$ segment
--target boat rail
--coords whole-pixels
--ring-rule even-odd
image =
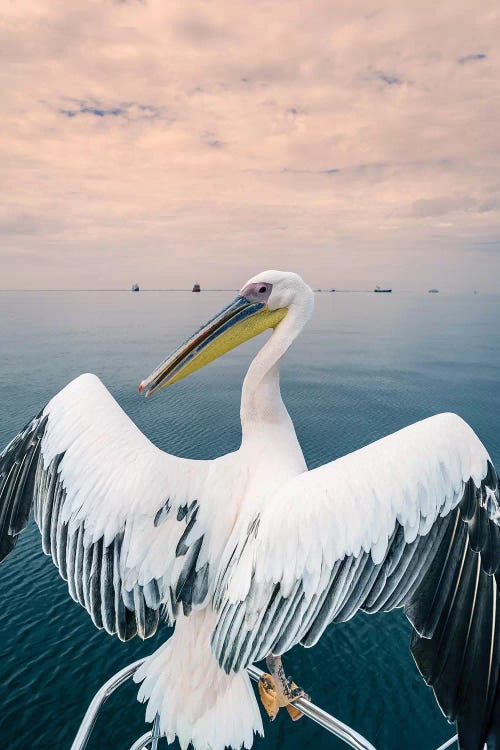
[[[142,658],[125,667],[110,678],[97,692],[91,702],[80,725],[76,736],[71,746],[71,750],[84,750],[92,733],[101,709],[109,697],[123,684],[132,677],[146,659]],[[374,746],[365,738],[349,726],[334,717],[305,698],[300,698],[293,702],[295,706],[301,710],[303,714],[320,726],[334,735],[355,750],[377,750]],[[152,723],[152,728],[136,740],[129,750],[157,750],[160,737],[160,730],[158,718]],[[257,682],[264,672],[252,665],[246,668],[251,679]],[[458,741],[456,735],[441,746],[436,750],[445,750]]]

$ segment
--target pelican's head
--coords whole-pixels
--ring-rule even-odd
[[[206,365],[242,343],[270,328],[276,328],[292,309],[297,310],[306,320],[311,313],[313,304],[313,292],[296,273],[270,270],[256,275],[244,285],[235,299],[198,330],[155,369],[139,386],[139,392],[145,391],[146,397],[180,380]]]

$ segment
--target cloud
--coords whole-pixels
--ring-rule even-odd
[[[106,108],[97,103],[91,104],[84,101],[76,102],[76,106],[71,109],[65,109],[61,108],[59,111],[69,117],[74,117],[81,114],[90,114],[98,117],[113,116],[123,116],[127,113],[124,107],[118,107]]]
[[[286,167],[281,170],[283,174],[289,173],[290,174],[298,174],[307,175],[305,174],[314,175],[333,175],[338,174],[341,170],[337,168],[330,168],[318,170],[296,169]]]
[[[477,249],[482,252],[500,255],[500,236],[495,239],[479,242],[477,244]]]
[[[255,3],[188,0],[182,3],[147,2],[20,0],[6,5],[0,20],[2,98],[0,258],[3,287],[122,286],[188,286],[194,273],[205,286],[238,286],[261,267],[293,267],[317,286],[332,277],[332,286],[374,285],[382,268],[393,269],[384,283],[409,286],[447,285],[452,271],[454,284],[495,288],[500,267],[492,250],[485,271],[475,257],[485,247],[497,247],[500,222],[500,155],[498,151],[500,104],[495,96],[500,76],[500,58],[492,53],[497,44],[500,18],[495,0],[486,0],[474,8],[465,0],[441,0],[438,13],[430,0],[375,4],[370,0],[355,3],[318,1],[312,14],[300,3],[259,0]],[[25,263],[11,262],[16,253]]]
[[[130,120],[160,118],[162,115],[161,109],[148,104],[148,105],[131,102],[126,102],[113,106],[109,104],[105,104],[99,100],[81,100],[69,98],[62,98],[68,103],[58,109],[60,113],[70,118],[82,115],[89,115],[97,117],[122,117]]]
[[[463,65],[473,63],[478,61],[485,60],[488,56],[484,53],[474,53],[476,54],[471,54],[458,58],[458,62]]]
[[[395,75],[390,74],[382,71],[373,71],[369,77],[373,79],[379,80],[386,84],[390,86],[400,86],[403,82],[401,78]]]
[[[469,211],[475,207],[476,203],[471,197],[465,196],[456,198],[452,197],[446,197],[427,199],[422,199],[414,201],[407,215],[418,217],[427,217],[445,215],[457,211]]]
[[[187,12],[175,20],[175,28],[179,35],[194,44],[198,45],[206,42],[224,38],[227,34],[222,26],[214,24],[210,18],[198,12],[194,14]]]
[[[499,199],[494,197],[489,199],[481,200],[469,195],[464,195],[460,196],[444,196],[437,198],[416,200],[404,215],[418,217],[428,217],[445,215],[450,213],[459,212],[467,212],[484,213],[495,212],[499,209],[500,203]]]
[[[201,136],[201,141],[211,148],[217,149],[221,149],[226,145],[223,141],[216,137],[213,132],[206,132]]]

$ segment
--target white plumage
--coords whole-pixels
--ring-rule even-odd
[[[346,558],[360,558],[362,552],[368,553],[374,566],[383,564],[397,523],[401,526],[406,545],[429,533],[438,516],[445,516],[456,507],[470,478],[479,487],[487,472],[488,453],[471,428],[456,414],[440,414],[412,425],[335,461],[292,478],[273,494],[271,503],[264,502],[255,517],[258,524],[258,534],[247,534],[238,525],[233,544],[228,545],[221,564],[215,599],[218,609],[241,603],[245,611],[242,627],[220,641],[214,635],[215,651],[218,656],[234,647],[233,639],[242,639],[245,629],[254,630],[265,613],[274,590],[278,585],[283,599],[289,598],[301,583],[304,595],[300,608],[292,610],[297,624],[280,651],[287,651],[306,636],[315,604],[328,585],[335,565]],[[275,636],[261,641],[258,650],[247,653],[244,661],[259,660],[275,649]],[[321,631],[335,618],[344,602],[345,588],[341,588]]]
[[[242,441],[240,450],[209,462],[172,457],[155,447],[132,423],[96,376],[82,375],[61,391],[0,455],[0,561],[13,548],[33,506],[45,553],[51,554],[74,599],[89,611],[95,624],[125,640],[136,634],[147,638],[157,630],[161,611],[176,628],[173,635],[139,670],[140,700],[148,700],[147,720],[159,713],[161,730],[170,742],[177,736],[185,749],[191,741],[197,750],[251,747],[253,734],[264,731],[245,667],[254,660],[286,652],[296,644],[313,646],[330,623],[348,620],[360,610],[374,611],[403,607],[414,629],[411,652],[448,718],[457,722],[461,748],[475,750],[498,743],[500,650],[497,579],[500,572],[500,509],[498,479],[485,448],[469,426],[457,415],[440,413],[308,473],[292,422],[280,396],[279,371],[281,359],[312,313],[313,294],[296,274],[268,271],[247,282],[236,301],[194,335],[142,384],[152,392],[182,377],[267,327],[275,330],[251,364],[243,386],[241,407]]]
[[[187,747],[191,741],[195,747],[208,747],[214,750],[222,750],[226,747],[252,747],[254,733],[263,735],[262,722],[248,674],[244,671],[228,674],[221,669],[210,648],[210,638],[216,623],[216,614],[208,607],[200,611],[192,612],[188,618],[179,613],[174,633],[141,667],[134,677],[136,682],[142,682],[138,697],[140,701],[148,701],[146,720],[152,721],[157,713],[160,717],[160,729],[171,743],[177,735],[182,748]]]

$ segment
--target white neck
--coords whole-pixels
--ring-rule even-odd
[[[287,314],[253,360],[249,368],[243,384],[240,413],[241,419],[243,441],[252,435],[261,431],[262,427],[282,424],[289,426],[291,421],[281,397],[279,380],[281,359],[300,332],[310,316],[312,309],[291,306]]]

